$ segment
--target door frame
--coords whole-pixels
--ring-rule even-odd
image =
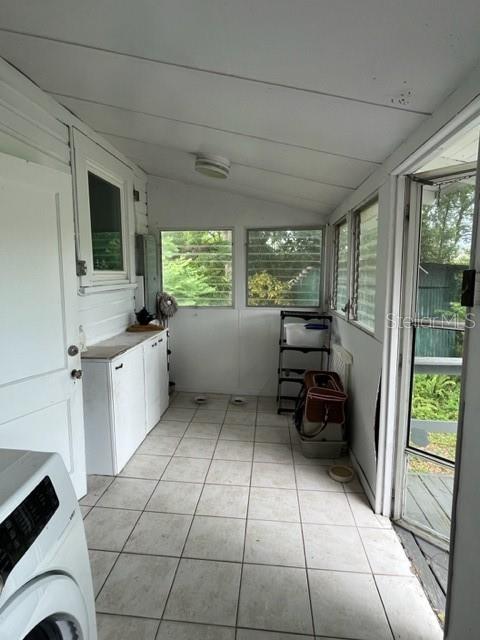
[[[375,512],[388,517],[394,517],[394,493],[396,489],[397,474],[398,434],[401,382],[403,373],[402,350],[402,332],[396,324],[392,324],[392,319],[400,318],[403,312],[405,282],[407,277],[405,260],[410,238],[409,223],[411,202],[410,195],[411,180],[407,177],[416,172],[444,146],[448,145],[451,139],[469,126],[480,121],[480,98],[477,98],[431,136],[429,140],[421,146],[404,161],[392,170],[390,175],[392,232],[388,247],[388,270],[386,296],[384,334],[384,350],[382,362],[382,370],[379,441],[377,459],[377,474],[375,492]],[[458,425],[457,442],[461,441],[462,425]],[[453,499],[455,505],[457,488],[455,482]],[[452,526],[455,512],[455,508],[452,515]],[[457,467],[461,463],[457,457]]]
[[[409,529],[441,547],[448,549],[451,538],[425,528],[406,517],[404,513],[406,495],[408,439],[410,428],[412,381],[414,366],[414,352],[415,330],[419,325],[412,320],[416,317],[417,305],[419,256],[421,236],[422,197],[424,186],[430,183],[422,177],[408,178],[409,198],[408,214],[405,218],[405,231],[407,238],[404,254],[404,273],[402,317],[410,319],[410,324],[401,329],[400,370],[398,404],[397,442],[395,469],[393,509],[393,518],[403,524]],[[466,350],[462,358],[462,371],[460,376],[462,382],[457,429],[457,440],[462,423],[462,413],[461,408],[463,404],[465,367],[464,362],[467,355]],[[470,268],[475,262],[476,232],[477,222],[473,218]],[[457,472],[458,460],[452,462],[446,460],[439,463]],[[477,163],[471,163],[467,165],[469,174]],[[467,342],[467,326],[463,331],[465,347]],[[414,455],[422,456],[422,452],[411,450]],[[446,171],[443,173],[447,178],[451,171]]]

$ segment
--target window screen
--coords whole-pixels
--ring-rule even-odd
[[[377,247],[378,203],[377,201],[355,214],[356,236],[354,293],[353,318],[367,328],[373,330],[375,326],[376,265]]]
[[[260,230],[249,230],[247,235],[248,306],[316,307],[320,306],[320,294],[322,270],[323,229],[274,229]]]
[[[124,267],[123,254],[122,227],[121,192],[119,187],[88,171],[88,179],[93,260],[94,271],[122,271]]]
[[[215,230],[197,231],[161,231],[162,279],[163,290],[174,296],[180,306],[204,306],[208,307],[232,305],[232,230]]]
[[[335,245],[334,268],[334,281],[333,302],[332,307],[339,311],[343,311],[347,304],[349,295],[348,286],[348,225],[346,220],[335,227]]]

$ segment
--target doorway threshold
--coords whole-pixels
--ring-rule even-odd
[[[446,596],[448,579],[449,552],[405,528],[394,521],[392,524],[418,577],[434,611],[439,619],[443,628],[445,617]]]

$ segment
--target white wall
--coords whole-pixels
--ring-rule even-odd
[[[382,361],[388,263],[388,246],[391,233],[391,185],[389,180],[378,188],[379,209],[378,240],[376,278],[376,298],[375,331],[368,332],[349,322],[334,312],[333,332],[335,340],[340,343],[353,355],[353,361],[350,374],[348,415],[351,450],[364,475],[371,498],[375,495],[377,459],[375,448],[375,422]]]
[[[79,120],[0,57],[0,152],[63,171],[71,174],[70,128],[75,127],[130,167],[134,175],[135,188],[139,191],[140,199],[135,204],[135,229],[137,233],[146,233],[148,229],[146,186],[146,175],[133,163],[127,159],[108,142]],[[116,334],[125,329],[134,318],[134,293],[131,288],[109,292],[97,292],[90,296],[78,296],[78,319],[84,330],[89,344]]]
[[[126,327],[135,321],[134,311],[136,290],[129,288],[120,288],[105,292],[104,291],[96,292],[93,286],[87,295],[79,294],[78,302],[79,308],[79,322],[85,334],[87,345],[90,345],[115,335],[125,330]],[[148,232],[147,201],[147,181],[142,175],[134,174],[134,188],[139,191],[139,201],[134,202],[135,216],[135,232],[143,234]]]
[[[388,354],[384,353],[385,322],[386,314],[396,310],[395,304],[399,301],[392,298],[392,286],[398,286],[400,274],[395,271],[394,252],[396,243],[401,239],[393,237],[397,226],[397,216],[403,216],[403,211],[396,208],[396,176],[406,172],[402,166],[413,160],[428,157],[427,144],[431,146],[435,140],[444,137],[447,129],[454,133],[465,118],[473,118],[478,109],[475,101],[480,94],[480,66],[477,66],[458,89],[450,95],[446,101],[352,194],[334,211],[328,220],[332,224],[359,206],[373,195],[379,192],[379,236],[377,268],[376,326],[373,337],[339,317],[334,320],[334,329],[344,346],[355,356],[350,381],[352,428],[352,450],[363,473],[372,502],[376,493],[380,494],[379,485],[384,486],[384,473],[390,483],[394,452],[392,432],[397,427],[391,419],[395,417],[395,411],[388,412],[385,402],[396,403],[395,390],[389,389],[390,382],[386,372],[382,376],[382,397],[379,457],[382,466],[378,469],[374,438],[375,406],[379,377]],[[389,516],[391,492],[387,489],[387,495],[383,503],[383,512]],[[376,502],[377,510],[380,505],[379,497]],[[387,445],[387,427],[390,435]],[[386,416],[390,417],[390,423],[386,423]],[[458,116],[463,110],[465,115]]]
[[[178,389],[230,393],[274,395],[276,390],[279,326],[279,309],[246,309],[245,254],[246,228],[285,226],[312,226],[324,224],[324,218],[318,214],[234,194],[149,176],[148,181],[149,231],[156,234],[161,229],[233,228],[234,232],[234,277],[235,303],[232,309],[181,309],[171,321],[172,375]]]

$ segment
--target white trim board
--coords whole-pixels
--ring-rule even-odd
[[[349,454],[352,464],[352,465],[365,492],[368,500],[371,506],[375,513],[377,513],[375,506],[375,496],[370,486],[361,466],[358,461],[352,449],[349,449]]]
[[[147,181],[147,175],[142,169],[123,154],[102,136],[97,133],[85,123],[45,92],[32,81],[4,59],[0,57],[0,81],[4,82],[35,105],[37,114],[39,108],[69,127],[74,127],[78,129],[85,135],[130,168],[141,182]],[[33,120],[37,121],[36,117],[32,110]]]

